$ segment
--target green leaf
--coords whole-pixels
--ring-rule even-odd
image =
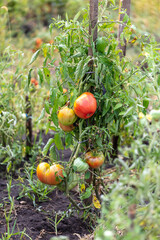
[[[55,102],[57,96],[58,90],[59,89],[53,88],[51,89],[50,90],[50,97],[51,105],[53,106]]]
[[[54,139],[52,138],[50,138],[44,147],[42,153],[45,157],[46,156],[49,149],[52,143],[53,144],[54,143]]]
[[[75,73],[75,80],[77,81],[79,79],[82,72],[83,60],[79,61],[79,62],[77,66]]]
[[[118,105],[117,103],[113,109],[114,110],[118,109],[124,105],[122,103],[118,103]]]
[[[100,147],[102,147],[102,138],[98,137],[96,140],[97,145]]]
[[[63,175],[66,179],[67,175],[66,172],[63,170],[62,169]]]
[[[48,114],[50,114],[50,109],[49,102],[47,100],[45,103],[45,109]]]
[[[65,135],[65,145],[67,149],[72,143],[72,134],[68,133]]]
[[[90,178],[90,172],[88,170],[85,174],[85,178],[86,180]]]
[[[50,77],[50,72],[48,68],[43,68],[43,73],[44,71],[45,78],[48,83],[49,85],[50,83],[50,79],[51,75]]]
[[[51,116],[52,122],[53,120],[54,125],[58,127],[58,120],[57,113],[56,113],[52,111]]]
[[[92,193],[91,187],[88,187],[85,192],[85,193],[82,194],[81,198],[82,200],[86,199],[90,197]]]
[[[160,73],[157,78],[157,83],[159,87],[160,85]]]
[[[37,58],[40,52],[40,49],[38,49],[32,56],[32,57],[28,65],[31,65]]]
[[[39,67],[37,72],[39,77],[40,86],[42,84],[44,80],[42,70],[41,72],[41,68],[40,70]]]
[[[124,17],[123,18],[123,22],[128,22],[129,18],[129,16],[125,13]]]
[[[12,161],[9,161],[7,164],[7,172],[9,172],[12,166]]]
[[[67,101],[67,95],[61,95],[59,98],[58,103],[59,101],[59,106],[62,107],[60,106],[64,106]]]
[[[109,110],[110,108],[110,101],[107,99],[106,98],[105,104],[103,110],[102,117],[104,117]]]
[[[55,146],[56,145],[52,145],[50,149],[50,156],[51,160],[57,160],[57,154]]]
[[[73,22],[76,22],[80,16],[81,15],[81,11],[79,11],[74,17]]]
[[[54,140],[55,144],[58,150],[64,149],[60,135],[57,133],[56,135],[55,133]]]
[[[77,93],[78,94],[76,89],[75,88],[72,92],[70,99],[70,103],[71,107],[72,107],[77,97]]]
[[[124,114],[123,117],[125,117],[131,114],[133,107],[133,106],[128,109],[127,110]]]
[[[149,98],[148,100],[147,98],[143,100],[143,106],[147,109],[149,105]]]
[[[45,108],[43,108],[39,117],[37,121],[37,122],[41,120],[41,118],[42,120],[45,115]]]
[[[31,74],[33,69],[32,68],[29,70],[28,77],[27,85],[29,88],[29,86],[31,79]]]

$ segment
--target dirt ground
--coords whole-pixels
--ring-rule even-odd
[[[14,198],[14,208],[12,212],[11,219],[9,223],[10,229],[10,233],[12,230],[15,223],[14,232],[19,232],[25,229],[25,233],[33,240],[37,240],[41,239],[46,240],[50,240],[51,237],[56,236],[55,221],[55,217],[57,214],[57,222],[62,217],[63,219],[60,221],[57,227],[57,235],[68,236],[69,240],[75,240],[83,238],[84,239],[93,239],[91,235],[91,230],[89,230],[89,224],[83,221],[83,219],[79,217],[76,211],[70,212],[68,207],[70,203],[67,197],[59,190],[55,190],[48,195],[49,197],[47,200],[39,203],[35,206],[33,206],[33,202],[29,199],[25,198],[18,199],[19,195],[19,187],[17,184],[16,178],[13,178],[12,182],[11,193],[11,197]],[[0,240],[3,233],[7,232],[7,226],[4,209],[9,213],[10,207],[10,203],[8,199],[7,183],[6,176],[5,171],[3,177],[3,173],[0,178]],[[20,234],[19,236],[14,236],[10,239],[14,240],[18,240],[20,239],[25,240],[29,239],[26,235],[20,238]],[[66,150],[64,157],[64,161],[67,161],[70,155],[70,151]],[[45,143],[50,136],[44,136],[44,141]],[[64,211],[69,214],[63,218],[64,215]],[[76,199],[76,191],[75,193],[75,197]]]

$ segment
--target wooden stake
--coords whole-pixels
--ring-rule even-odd
[[[126,10],[127,15],[130,16],[130,8],[131,0],[119,0],[119,17],[119,21],[123,21],[124,15],[125,14],[120,14],[120,13],[122,10]],[[126,55],[126,46],[127,44],[125,38],[124,41],[124,45],[122,46],[120,42],[120,37],[124,29],[125,25],[125,23],[123,24],[119,24],[118,33],[119,49],[123,50],[122,51],[121,53],[120,51],[120,58],[121,58]]]
[[[95,42],[97,38],[97,30],[98,14],[98,0],[90,0],[90,17],[89,32],[89,45],[91,45],[92,41]],[[93,46],[89,47],[88,51],[88,55],[91,56],[93,56],[92,47]],[[91,64],[93,64],[92,62]]]
[[[90,0],[90,15],[89,32],[89,44],[90,46],[88,50],[88,56],[93,56],[93,53],[91,44],[96,42],[97,36],[97,30],[98,14],[98,0]],[[93,170],[91,169],[89,170],[88,170],[90,175],[89,179],[86,179],[85,182],[86,182],[85,187],[87,188],[92,182],[92,174],[91,170]],[[84,200],[85,205],[88,206],[92,203],[92,194],[90,197]],[[93,61],[90,61],[89,64],[91,71],[93,70]]]
[[[30,100],[27,94],[26,96],[26,156],[29,156],[30,155],[30,151],[33,145],[32,142],[32,120],[31,105]]]

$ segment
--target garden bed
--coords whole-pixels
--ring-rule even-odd
[[[48,196],[47,200],[40,202],[36,201],[35,207],[33,201],[25,197],[19,198],[20,187],[18,184],[18,176],[14,176],[12,180],[10,194],[14,204],[11,215],[9,223],[10,233],[14,227],[14,233],[16,233],[24,231],[30,238],[34,240],[43,239],[48,240],[52,237],[57,235],[61,235],[68,236],[69,239],[72,240],[80,239],[81,237],[88,236],[84,239],[92,239],[91,233],[89,229],[90,227],[88,223],[84,222],[80,216],[83,214],[78,215],[76,211],[70,207],[70,202],[63,192],[57,189],[53,190]],[[6,173],[1,171],[0,188],[0,197],[1,195],[0,204],[0,236],[7,232],[7,223],[5,215],[8,216],[11,208],[11,203],[8,198],[8,194],[7,185],[9,182],[6,177]],[[65,150],[64,157],[63,161],[67,161],[70,155],[70,150]],[[53,136],[52,134],[48,134],[47,136],[43,134],[43,144],[46,143],[49,138]],[[12,237],[13,240],[24,239],[30,239],[24,235],[23,238],[20,238],[21,234],[13,236]],[[73,191],[73,197],[78,200],[76,191]],[[55,219],[57,224],[59,225],[55,225]]]

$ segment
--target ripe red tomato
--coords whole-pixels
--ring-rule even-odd
[[[105,158],[103,153],[102,152],[90,151],[85,154],[85,159],[88,164],[91,168],[95,169],[101,166],[104,162]]]
[[[77,98],[74,103],[74,111],[77,116],[83,119],[85,119],[89,118],[95,113],[97,106],[97,102],[93,94],[89,92],[86,92],[84,93]]]
[[[36,171],[38,179],[43,183],[50,185],[55,185],[59,184],[62,180],[63,176],[63,168],[64,170],[63,166],[62,166],[58,164],[54,164],[50,166],[48,163],[44,162],[43,162],[39,164],[37,168],[37,171]]]
[[[58,111],[58,119],[61,124],[67,126],[71,125],[75,122],[77,118],[73,110],[74,109],[71,109],[66,106],[62,108]]]
[[[59,121],[59,125],[62,130],[66,132],[70,132],[74,129],[74,125],[73,124],[71,125],[67,125],[69,126],[62,125]]]

